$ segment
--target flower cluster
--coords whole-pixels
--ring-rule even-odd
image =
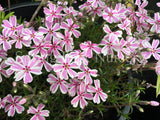
[[[113,57],[116,55],[119,61],[129,60],[130,65],[138,65],[137,69],[142,66],[146,65],[148,60],[152,55],[158,62],[160,59],[159,39],[155,39],[151,40],[148,31],[155,33],[160,33],[160,16],[158,12],[154,14],[154,18],[150,17],[145,9],[148,3],[147,0],[139,1],[141,0],[136,0],[135,4],[138,8],[136,11],[129,7],[126,7],[124,4],[118,3],[114,6],[108,6],[103,0],[87,0],[85,3],[79,6],[79,11],[70,6],[59,4],[54,4],[49,0],[47,7],[44,7],[44,12],[45,16],[43,26],[41,26],[36,30],[32,27],[27,27],[22,24],[18,24],[16,16],[10,16],[9,20],[3,20],[2,25],[3,29],[0,35],[0,56],[1,58],[0,73],[6,77],[10,77],[14,73],[14,80],[17,81],[23,80],[24,84],[32,84],[34,76],[43,74],[43,68],[49,74],[46,80],[51,85],[50,88],[51,93],[56,93],[60,89],[61,94],[67,94],[72,98],[71,103],[75,108],[79,104],[82,109],[88,104],[87,100],[93,100],[94,103],[98,104],[102,101],[105,102],[109,96],[107,95],[106,91],[102,91],[100,84],[101,80],[96,78],[99,76],[98,70],[89,64],[91,59],[97,54],[105,56],[109,55]],[[81,31],[83,24],[80,19],[84,19],[88,16],[92,16],[92,22],[94,22],[97,16],[102,18],[104,22],[103,31],[104,35],[99,43],[95,43],[91,40],[84,40],[75,50],[76,40],[82,36]],[[19,115],[24,111],[23,102],[20,96],[16,96],[12,97],[9,93],[6,98],[0,99],[0,108],[5,108],[5,112],[8,112],[8,116],[14,116],[16,111]],[[44,104],[39,104],[37,108],[29,107],[27,113],[36,114],[30,119],[35,120],[41,120],[49,116],[49,110],[41,110],[44,108]],[[16,56],[7,56],[8,51],[13,49],[16,50],[21,50],[26,49],[27,51],[26,55]],[[54,56],[54,64],[46,60],[50,56]],[[159,61],[157,64],[156,71],[160,74]],[[114,24],[116,29],[112,28],[111,24]],[[3,82],[1,74],[0,76],[0,82]],[[0,10],[2,13],[3,9],[0,5]],[[159,3],[156,4],[160,7]],[[134,30],[132,28],[136,26]]]

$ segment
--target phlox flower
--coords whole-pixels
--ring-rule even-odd
[[[148,19],[148,23],[149,23],[153,25],[150,30],[150,31],[158,33],[160,33],[160,16],[159,12],[155,13],[154,14],[154,19],[150,19],[152,18]]]
[[[3,26],[5,30],[6,28],[8,32],[8,35],[10,36],[14,35],[16,31],[22,30],[23,26],[24,25],[18,25],[17,22],[16,16],[10,16],[9,21],[7,20],[3,20],[2,28]]]
[[[140,33],[144,33],[142,32],[147,31],[149,30],[149,24],[146,22],[141,22],[137,20],[136,23],[137,27],[137,31]]]
[[[88,0],[86,1],[90,2],[93,8],[97,8],[99,4],[100,7],[102,7],[106,4],[101,0]]]
[[[100,54],[101,50],[100,46],[99,48],[98,45],[99,44],[91,43],[91,41],[88,41],[80,44],[80,48],[84,51],[85,56],[89,58],[92,58],[93,56],[92,50],[98,54]]]
[[[126,12],[127,14],[128,10],[124,4],[118,3],[117,3],[115,7],[116,12],[117,10],[117,15],[121,21],[121,19],[124,19],[126,18]]]
[[[13,117],[15,113],[15,111],[19,114],[20,114],[24,111],[24,107],[20,105],[22,105],[21,102],[21,98],[23,97],[19,96],[14,96],[14,98],[9,94],[7,97],[7,101],[8,105],[6,105],[5,110],[6,113],[8,110],[8,116],[9,116]]]
[[[37,108],[32,107],[34,106],[29,107],[29,109],[27,111],[28,114],[36,114],[29,120],[45,120],[45,117],[48,117],[50,112],[47,110],[41,110],[46,106],[44,105],[41,103],[40,103]]]
[[[88,13],[92,8],[91,7],[91,3],[86,1],[85,3],[79,6],[79,9],[83,10],[86,9]]]
[[[89,84],[87,83],[92,84],[92,80],[91,75],[93,77],[97,77],[97,72],[99,72],[95,69],[92,69],[92,70],[88,67],[83,65],[82,63],[80,67],[80,68],[82,71],[83,72],[78,72],[78,79],[84,79],[85,83],[85,84]]]
[[[67,32],[72,32],[75,37],[78,38],[80,38],[78,37],[82,34],[77,30],[75,29],[79,28],[79,25],[76,24],[75,21],[71,20],[73,19],[71,18],[66,20],[68,22],[66,23],[67,22],[62,22],[60,27],[63,29],[65,29],[69,31]]]
[[[5,69],[8,65],[4,61],[2,61],[1,65],[0,65],[0,84],[2,82],[2,75],[6,77],[9,77],[9,76],[6,71]],[[1,75],[1,74],[3,74]]]
[[[47,78],[47,83],[48,81],[51,85],[50,90],[52,93],[57,93],[55,92],[59,89],[57,88],[60,88],[60,91],[64,94],[66,94],[68,91],[68,85],[66,84],[68,84],[65,80],[58,78],[60,77],[56,78],[53,74],[49,74],[48,77],[50,78]]]
[[[43,36],[42,32],[38,31],[40,32],[36,32],[34,29],[30,29],[26,28],[27,29],[24,29],[22,33],[23,33],[24,37],[25,40],[29,41],[33,40],[34,44],[37,44],[41,42],[43,38]]]
[[[6,59],[7,54],[5,50],[0,46],[0,61],[2,61],[2,59]]]
[[[0,3],[0,12],[3,12],[4,9],[3,8]]]
[[[65,45],[65,51],[68,52],[73,50],[73,44],[74,46],[73,40],[72,36],[71,38],[72,33],[67,31],[66,29],[65,31],[65,35],[61,34],[62,33],[57,34],[58,38],[61,38],[60,46],[63,48]]]
[[[36,60],[38,59],[32,58],[31,60],[30,56],[26,55],[25,56],[17,57],[19,56],[15,57],[19,60],[13,62],[13,64],[12,64],[10,69],[14,71],[15,71],[15,77],[14,75],[15,81],[19,81],[19,80],[23,79],[25,84],[32,82],[33,79],[31,73],[34,74],[39,75],[43,72],[41,72],[41,68],[38,66],[36,65],[39,64],[40,61]]]
[[[117,11],[112,9],[112,8],[107,7],[103,12],[103,19],[110,23],[114,23],[113,22],[115,23],[119,21],[119,18],[117,14]]]
[[[47,28],[41,26],[40,28],[39,26],[39,32],[42,32],[43,34],[47,34],[46,35],[44,39],[46,42],[51,42],[52,37],[57,37],[57,34],[56,30],[57,32],[60,28],[59,24],[57,23],[56,22],[53,26],[53,24],[49,22],[46,22],[46,26]]]
[[[22,30],[17,31],[12,37],[11,35],[12,41],[11,39],[11,44],[15,43],[15,47],[19,49],[22,49],[22,44],[27,47],[29,47],[31,43],[31,41],[29,40],[24,39],[24,35],[22,34]]]
[[[135,3],[137,5],[138,5],[139,10],[145,9],[143,8],[146,7],[148,5],[148,1],[147,0],[143,0],[143,4],[141,1],[142,0],[136,0]]]
[[[148,41],[147,42],[145,42],[144,47],[148,49],[148,51],[142,52],[142,55],[143,55],[144,59],[149,59],[151,57],[152,54],[154,58],[157,60],[160,60],[160,56],[159,53],[160,53],[160,47],[157,46],[159,45],[159,40],[155,40],[154,38],[152,43],[152,45]],[[158,47],[158,48],[157,48]]]
[[[100,97],[104,103],[105,102],[108,96],[106,93],[102,92],[102,89],[100,87],[100,80],[94,80],[95,87],[91,86],[89,86],[89,88],[87,90],[88,92],[95,93],[95,96],[93,98],[93,102],[99,104],[100,102]]]
[[[160,2],[159,2],[155,4],[158,5],[156,6],[160,7]]]
[[[78,67],[78,65],[73,62],[72,61],[73,58],[70,57],[69,54],[66,54],[65,57],[61,56],[57,57],[56,64],[53,65],[53,68],[55,72],[60,72],[60,75],[57,77],[61,77],[59,78],[67,80],[68,79],[68,75],[72,78],[76,77],[77,75],[77,73],[73,70],[72,69],[72,68],[75,69],[79,68]]]
[[[102,16],[102,12],[103,8],[102,7],[98,7],[96,8],[92,8],[94,9],[90,10],[89,15],[93,14],[92,16],[92,20],[93,22],[96,16],[97,13],[98,16]]]
[[[146,21],[150,18],[147,16],[147,10],[143,9],[144,10],[141,9],[140,11],[136,12],[136,14],[139,18],[140,16],[139,20],[141,23]]]
[[[63,8],[64,7],[58,6],[56,8],[56,5],[51,3],[50,1],[49,3],[48,6],[49,4],[49,9],[45,7],[44,8],[44,12],[46,16],[46,20],[50,22],[54,22],[52,21],[56,18],[60,18],[63,16],[60,14]]]
[[[77,16],[78,15],[78,11],[74,10],[74,9],[71,5],[68,9],[68,7],[63,8],[64,13],[65,12],[64,16],[71,16],[69,17],[73,16]]]
[[[83,84],[81,84],[78,91],[77,96],[72,99],[71,104],[74,106],[72,107],[77,107],[79,102],[80,104],[80,108],[82,108],[83,109],[86,105],[87,107],[88,102],[84,99],[92,100],[93,99],[93,95],[90,93],[86,93],[85,91],[86,87],[85,89],[86,86]]]
[[[79,89],[81,82],[81,81],[76,78],[74,78],[70,80],[70,84],[67,86],[71,89],[68,90],[69,95],[71,96],[75,96]]]
[[[44,65],[44,67],[48,73],[49,72],[53,69],[53,67],[48,61],[47,63],[46,57],[47,59],[47,55],[45,56],[38,56],[38,55],[33,58],[35,58],[39,61],[42,61],[38,64],[36,65],[42,68]]]
[[[2,36],[0,33],[0,45],[3,44],[3,49],[6,51],[10,49],[11,49],[11,44],[9,40],[11,39],[8,37],[8,33],[7,29],[3,29],[2,32]]]
[[[5,107],[7,101],[7,97],[4,97],[2,100],[0,97],[0,109],[2,108],[6,108]]]
[[[45,49],[47,44],[49,43],[40,42],[36,44],[31,47],[32,48],[36,48],[30,51],[29,52],[28,54],[32,56],[34,56],[38,54],[39,52],[42,56],[46,56],[47,54],[47,50]]]
[[[160,73],[160,60],[158,60],[156,64],[155,70],[159,75]]]
[[[85,53],[80,51],[81,50],[75,50],[69,54],[71,55],[69,56],[73,57],[75,63],[80,66],[81,64],[88,65],[88,60],[86,58]]]

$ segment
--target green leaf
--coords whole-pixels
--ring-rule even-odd
[[[157,98],[160,92],[160,74],[158,74],[158,76],[156,88],[156,96]]]
[[[14,12],[11,12],[7,14],[4,18],[4,19],[8,19],[9,17],[14,15]]]

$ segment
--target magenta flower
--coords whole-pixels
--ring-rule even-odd
[[[160,60],[160,54],[159,56],[160,51],[160,47],[158,48],[157,48],[159,44],[159,40],[155,40],[155,38],[152,43],[152,46],[148,41],[144,43],[146,44],[143,46],[149,50],[145,52],[142,52],[142,54],[144,58],[145,59],[149,59],[151,56],[152,54],[153,56],[156,60]]]
[[[7,96],[2,99],[0,97],[0,110],[1,108],[5,108],[5,107],[7,100]]]
[[[85,55],[83,51],[82,53],[80,50],[75,50],[69,54],[71,55],[69,56],[73,57],[75,63],[80,66],[81,64],[88,65],[88,60],[87,60]]]
[[[49,3],[49,9],[45,7],[44,8],[44,12],[46,16],[46,20],[50,22],[54,22],[52,21],[56,18],[60,18],[63,16],[60,14],[63,8],[63,7],[60,6],[56,7],[56,5],[51,3],[50,1]]]
[[[72,32],[75,37],[78,38],[80,38],[78,37],[82,34],[77,30],[75,29],[79,28],[79,25],[75,24],[75,23],[72,19],[71,17],[70,19],[65,20],[68,22],[66,23],[67,22],[62,22],[61,24],[61,28],[68,30],[68,32]]]
[[[29,41],[33,40],[34,43],[37,44],[41,42],[42,42],[43,37],[43,33],[39,32],[37,32],[33,29],[29,29],[28,28],[24,29],[22,33],[23,33],[24,37],[25,40]]]
[[[73,38],[71,37],[72,33],[67,31],[66,29],[65,31],[65,35],[64,35],[60,33],[56,35],[60,38],[61,38],[60,46],[63,48],[65,45],[65,51],[68,52],[73,50],[73,46],[74,42],[73,44]]]
[[[156,13],[154,13],[154,19],[149,19],[148,22],[149,23],[153,25],[150,30],[150,31],[158,33],[160,33],[160,13],[158,12]]]
[[[7,29],[3,29],[2,32],[3,35],[0,35],[0,45],[3,44],[3,49],[6,51],[10,49],[11,49],[11,44],[9,40],[10,40],[8,36],[8,32]]]
[[[3,24],[1,25],[5,28],[3,29],[7,29],[9,37],[10,36],[12,36],[16,31],[21,30],[22,30],[23,26],[24,25],[18,25],[17,22],[16,16],[10,16],[9,21],[7,20],[3,20]]]
[[[106,4],[101,0],[88,0],[86,1],[90,2],[93,8],[97,8],[99,4],[100,7],[102,7]]]
[[[101,50],[100,46],[99,48],[97,44],[93,43],[90,42],[92,41],[86,41],[88,42],[81,43],[80,46],[81,49],[84,50],[85,56],[89,58],[92,58],[93,56],[92,50],[98,54],[100,54]]]
[[[76,92],[77,94],[81,83],[81,81],[80,81],[76,78],[74,78],[70,80],[70,84],[67,86],[71,89],[68,90],[69,95],[71,96],[75,96]]]
[[[112,23],[114,22],[115,23],[119,21],[119,18],[117,14],[117,11],[112,9],[112,8],[107,7],[104,11],[103,14],[103,20],[104,18],[107,22]]]
[[[159,2],[155,4],[158,5],[156,6],[160,7],[160,2]]]
[[[82,64],[81,64],[80,68],[82,71],[83,72],[79,72],[78,75],[78,79],[84,79],[85,83],[85,84],[89,84],[87,83],[92,84],[92,80],[91,75],[93,77],[97,77],[97,72],[99,72],[95,69],[91,70],[90,68],[85,66]]]
[[[34,58],[30,59],[31,58],[27,55],[19,57],[19,63],[18,61],[14,61],[12,65],[11,66],[11,70],[15,71],[15,77],[14,75],[15,81],[19,81],[19,80],[23,79],[25,84],[32,82],[33,79],[31,73],[34,74],[39,75],[43,72],[41,72],[41,68],[38,66],[36,65],[41,61],[38,61],[38,60]],[[17,58],[18,60],[18,57]]]
[[[57,59],[57,64],[55,64],[54,63],[53,68],[55,72],[60,72],[60,76],[57,77],[61,77],[59,78],[63,79],[67,80],[68,79],[68,75],[72,78],[76,77],[77,75],[77,73],[73,70],[72,71],[72,67],[74,69],[77,69],[78,68],[77,64],[73,63],[72,61],[73,57],[72,59],[67,53],[65,56],[65,59],[63,56],[59,56]]]
[[[55,92],[59,89],[57,88],[60,87],[60,91],[64,94],[66,94],[68,91],[68,86],[66,81],[59,78],[56,78],[53,74],[49,74],[48,77],[50,78],[47,79],[47,83],[48,81],[51,85],[50,90],[52,93],[57,93]]]
[[[92,93],[96,93],[93,99],[94,103],[95,103],[99,104],[100,102],[100,97],[104,103],[105,102],[108,96],[106,93],[102,92],[102,89],[100,87],[100,81],[98,80],[94,80],[95,87],[89,86],[89,89],[88,87],[87,91]]]
[[[2,82],[2,75],[6,77],[9,77],[9,75],[7,73],[5,69],[8,65],[7,64],[6,65],[4,61],[1,63],[1,65],[0,65],[0,84]],[[2,74],[2,75],[1,74]]]
[[[39,26],[39,32],[42,32],[43,34],[47,34],[44,39],[45,41],[50,43],[51,41],[52,37],[57,37],[57,33],[56,30],[57,32],[60,28],[59,24],[57,23],[56,22],[53,26],[53,24],[49,22],[46,22],[46,26],[47,28],[41,26],[40,28]]]
[[[41,103],[40,103],[37,108],[37,109],[31,106],[30,108],[29,106],[29,109],[27,111],[28,114],[36,114],[29,120],[45,120],[45,117],[48,117],[50,112],[47,110],[41,110],[46,106],[44,105]]]
[[[13,117],[15,113],[15,111],[19,114],[20,114],[24,111],[24,107],[22,106],[20,105],[22,105],[20,100],[21,100],[22,97],[20,96],[14,96],[14,98],[9,94],[7,97],[7,103],[9,103],[5,108],[5,112],[9,111],[8,112],[8,116],[9,116]]]
[[[92,100],[93,99],[93,95],[90,93],[86,93],[85,90],[85,85],[83,84],[81,84],[77,94],[77,96],[72,99],[71,104],[74,106],[72,107],[77,107],[79,102],[80,102],[80,108],[82,108],[82,109],[86,106],[87,106],[88,103],[87,102],[85,99]]]

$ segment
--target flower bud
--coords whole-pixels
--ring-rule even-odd
[[[155,101],[151,101],[148,103],[152,106],[159,106],[159,102]]]

